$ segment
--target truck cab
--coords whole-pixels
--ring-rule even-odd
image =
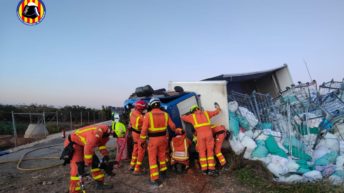
[[[196,104],[199,105],[199,100],[198,95],[194,92],[177,92],[174,91],[170,92],[166,92],[163,94],[147,96],[137,97],[138,96],[131,97],[124,102],[124,107],[130,106],[130,105],[134,106],[135,102],[139,100],[143,100],[147,102],[148,103],[151,98],[154,97],[159,98],[161,101],[161,106],[170,116],[173,122],[175,123],[176,127],[183,128],[187,131],[187,133],[188,137],[192,136],[192,133],[190,133],[189,129],[186,129],[184,123],[181,119],[181,115],[188,113],[191,106]],[[174,136],[175,135],[169,128],[169,132],[170,136]]]

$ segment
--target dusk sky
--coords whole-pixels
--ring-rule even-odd
[[[265,70],[288,64],[294,82],[301,81],[310,81],[303,61],[307,61],[312,78],[320,82],[332,80],[341,80],[344,76],[344,0],[235,0],[104,0],[100,1],[80,0],[43,0],[46,7],[46,18],[37,26],[26,26],[17,18],[16,11],[19,0],[7,0],[1,2],[2,17],[0,17],[0,104],[43,104],[59,106],[70,105],[80,105],[98,108],[102,105],[121,106],[124,100],[139,86],[150,84],[156,89],[167,87],[169,81],[196,81],[222,74],[237,73]]]

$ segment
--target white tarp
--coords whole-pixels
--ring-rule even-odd
[[[29,124],[29,125],[25,132],[24,138],[40,138],[45,137],[49,134],[47,128],[46,129],[45,125],[41,124]]]

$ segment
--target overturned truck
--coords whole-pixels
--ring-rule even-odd
[[[212,110],[214,102],[218,102],[223,110],[219,116],[214,117],[211,122],[223,125],[231,132],[230,145],[236,154],[242,154],[245,149],[243,156],[247,159],[261,161],[275,177],[276,181],[289,183],[317,181],[327,178],[334,184],[343,184],[344,178],[344,81],[330,81],[319,86],[316,82],[292,84],[289,72],[285,66],[274,71],[260,73],[260,76],[248,76],[262,79],[262,81],[276,76],[277,72],[284,73],[282,80],[291,84],[283,90],[281,86],[275,87],[273,93],[260,93],[254,90],[242,92],[231,88],[228,81],[211,80],[195,82],[169,82],[168,91],[139,88],[138,91],[146,90],[146,92],[138,92],[125,101],[125,107],[140,99],[148,101],[153,96],[160,98],[164,107],[178,127],[183,127],[191,139],[192,128],[181,121],[180,116],[188,112],[192,105],[197,104],[207,110]],[[259,84],[260,90],[268,89]]]

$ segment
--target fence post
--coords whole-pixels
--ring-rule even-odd
[[[44,126],[46,125],[45,118],[45,112],[42,113],[43,118],[43,122]]]
[[[17,134],[15,122],[14,112],[12,110],[12,124],[14,136],[15,140],[14,139],[15,145],[16,148],[17,144]]]
[[[95,123],[95,111],[93,111],[93,123]]]
[[[254,90],[251,95],[251,96],[253,99],[253,101],[254,105],[258,120],[261,122],[262,122],[260,115],[260,113],[256,98],[256,91]]]
[[[45,113],[44,110],[42,114],[43,118],[43,124],[46,129]],[[49,135],[48,134],[48,130],[46,133],[45,131],[45,136]]]
[[[80,114],[81,120],[81,127],[83,125],[83,121],[82,116],[83,115],[81,110]]]
[[[87,124],[91,123],[90,122],[90,120],[89,111],[87,112],[88,114],[88,120]]]
[[[58,115],[58,112],[56,110],[56,118],[57,128],[59,129]]]
[[[31,112],[29,112],[30,124],[32,123],[32,117]]]
[[[70,128],[72,131],[72,125],[73,127],[72,122],[72,113],[70,111]]]

